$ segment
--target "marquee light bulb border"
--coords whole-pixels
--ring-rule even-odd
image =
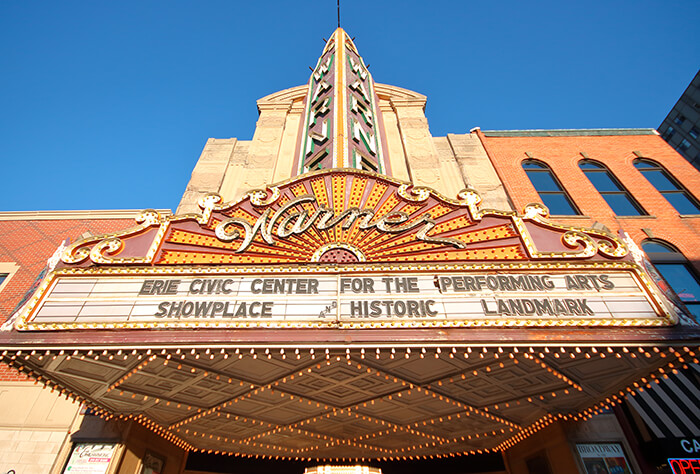
[[[202,267],[181,266],[145,267],[110,267],[64,268],[50,272],[29,301],[20,312],[14,323],[17,330],[132,329],[190,329],[213,328],[223,329],[280,328],[354,329],[467,327],[471,328],[592,327],[660,327],[677,324],[678,318],[647,274],[635,263],[624,261],[611,262],[566,262],[471,264],[398,264],[392,265],[368,264],[358,264],[298,266]],[[172,320],[105,322],[35,322],[32,318],[59,278],[128,276],[210,276],[225,275],[268,276],[272,274],[279,276],[314,275],[318,276],[363,274],[370,275],[421,273],[439,275],[451,272],[515,272],[528,270],[545,271],[601,271],[620,272],[631,275],[643,290],[643,294],[659,317],[650,319],[640,318],[617,319],[613,318],[593,318],[547,319],[535,317],[503,318],[496,319],[382,320],[361,319],[353,320],[288,321],[284,320],[213,320],[201,319],[192,321]]]

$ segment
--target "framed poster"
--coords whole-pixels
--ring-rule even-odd
[[[116,444],[110,443],[74,443],[70,457],[63,471],[64,474],[72,474],[76,473],[85,474],[106,474],[116,449]]]
[[[585,470],[586,474],[633,474],[620,443],[599,443],[591,444],[587,443],[585,444],[576,444],[577,451]]]
[[[151,452],[147,451],[144,456],[142,460],[142,465],[141,469],[140,474],[162,474],[165,462],[165,459]]]

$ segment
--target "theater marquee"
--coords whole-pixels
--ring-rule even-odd
[[[582,267],[570,270],[530,271],[513,267],[499,271],[427,270],[420,272],[338,272],[330,266],[301,274],[276,270],[274,274],[256,269],[244,274],[226,270],[194,272],[181,269],[157,272],[136,271],[119,274],[102,271],[58,272],[44,285],[24,316],[21,329],[42,329],[180,327],[387,327],[554,326],[589,325],[615,326],[668,324],[669,320],[639,274],[632,269],[595,269]]]
[[[252,191],[233,203],[223,203],[217,194],[201,199],[202,215],[163,216],[147,210],[138,219],[140,226],[114,234],[92,237],[72,243],[62,254],[61,262],[47,278],[17,320],[17,329],[264,327],[362,328],[367,327],[450,327],[657,326],[675,323],[656,287],[619,238],[601,230],[561,226],[547,221],[547,209],[537,203],[526,207],[522,215],[509,211],[481,209],[478,193],[465,189],[454,199],[371,172],[347,169],[313,172],[262,190]]]

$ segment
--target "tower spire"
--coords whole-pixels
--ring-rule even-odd
[[[378,109],[378,102],[372,77],[352,40],[340,26],[327,42],[309,80],[304,106],[304,115],[296,163],[297,174],[319,169],[338,168],[352,168],[388,174],[383,124]]]

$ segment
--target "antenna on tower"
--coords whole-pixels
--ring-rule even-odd
[[[338,28],[342,27],[341,26],[340,7],[340,0],[337,0],[337,18]]]

